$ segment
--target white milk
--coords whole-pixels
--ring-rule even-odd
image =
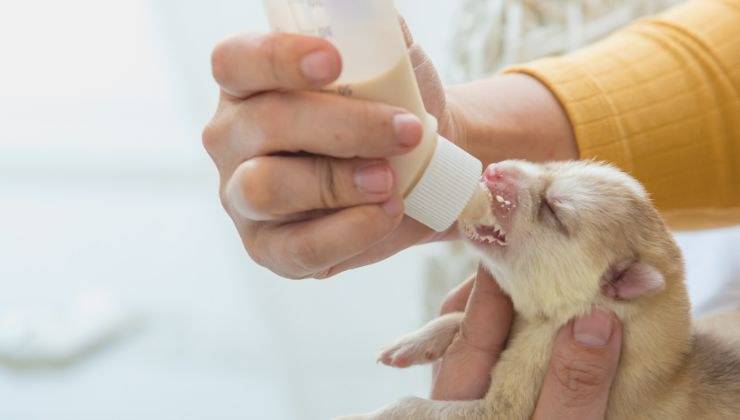
[[[347,82],[331,86],[331,90],[344,96],[353,97],[389,104],[403,108],[415,114],[425,124],[424,137],[420,145],[408,154],[390,158],[390,162],[396,174],[399,183],[398,188],[402,195],[406,196],[416,184],[422,175],[435,149],[437,140],[436,125],[428,119],[416,81],[408,55],[404,55],[393,68],[373,79],[361,81],[355,83]]]

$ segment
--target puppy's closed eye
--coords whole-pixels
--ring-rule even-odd
[[[559,208],[561,204],[559,200],[548,197],[545,191],[540,198],[540,204],[538,212],[538,216],[541,222],[551,225],[560,232],[569,237],[570,232],[563,219],[560,214],[561,209]]]

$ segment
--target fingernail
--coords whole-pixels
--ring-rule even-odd
[[[573,325],[573,334],[576,341],[584,345],[592,347],[607,345],[612,334],[613,326],[613,321],[610,314],[601,309],[595,308],[591,314],[576,319]]]
[[[330,53],[323,51],[317,51],[304,56],[300,63],[300,68],[304,76],[315,82],[327,82],[332,78],[334,69],[333,70],[334,60]]]
[[[396,138],[401,145],[409,147],[417,145],[420,141],[423,133],[423,128],[420,120],[416,115],[409,113],[402,113],[394,116],[393,124]]]
[[[403,202],[400,197],[393,197],[382,206],[385,211],[388,215],[393,217],[397,216],[403,212]]]
[[[387,163],[382,162],[375,163],[360,167],[356,170],[354,182],[358,190],[367,194],[382,194],[390,192],[393,186],[393,176]]]

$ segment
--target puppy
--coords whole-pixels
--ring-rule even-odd
[[[482,181],[491,193],[492,223],[483,225],[460,221],[461,232],[513,303],[516,314],[507,346],[493,370],[490,389],[484,399],[473,401],[434,401],[409,397],[368,415],[350,416],[343,419],[529,419],[532,415],[549,362],[554,338],[558,330],[572,318],[589,313],[595,305],[613,311],[623,324],[623,343],[619,369],[609,397],[607,419],[739,419],[740,415],[740,313],[730,313],[705,321],[700,328],[692,328],[681,253],[642,186],[628,175],[608,165],[591,162],[565,162],[540,165],[521,161],[505,161],[488,167]],[[381,353],[380,360],[388,364],[406,365],[428,363],[441,356],[457,332],[462,316],[461,312],[440,317],[418,331],[404,337]],[[722,321],[723,329],[715,327]]]

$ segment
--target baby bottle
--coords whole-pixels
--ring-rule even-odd
[[[483,167],[480,161],[437,133],[437,120],[427,112],[424,106],[393,0],[264,0],[270,24],[274,30],[326,38],[336,46],[342,56],[343,70],[338,80],[327,89],[339,95],[384,103],[404,108],[419,117],[424,126],[423,140],[417,148],[407,154],[389,158],[390,164],[395,171],[399,190],[403,196],[407,215],[435,230],[441,232],[449,228],[467,207],[482,208],[480,201],[488,196],[481,191],[479,180]]]

